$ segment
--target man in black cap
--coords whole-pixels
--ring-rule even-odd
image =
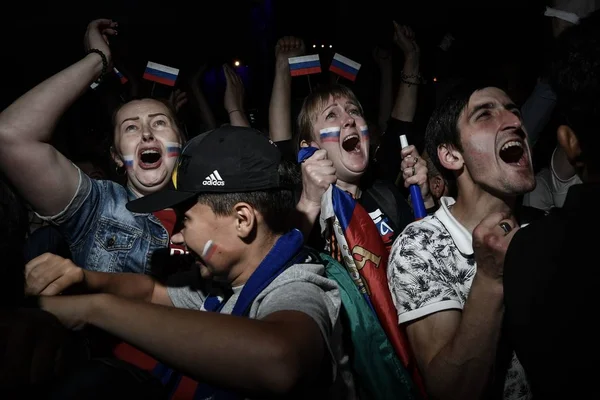
[[[249,128],[223,127],[194,138],[184,148],[173,175],[173,188],[130,202],[127,207],[134,213],[147,213],[174,207],[184,226],[171,240],[182,242],[196,259],[198,267],[187,273],[174,276],[172,280],[163,285],[142,274],[109,274],[80,269],[67,260],[51,255],[38,257],[36,265],[28,265],[27,286],[30,294],[56,294],[76,283],[92,291],[112,294],[41,297],[41,306],[72,328],[86,324],[95,325],[121,338],[167,364],[200,381],[241,394],[245,397],[300,394],[309,398],[350,398],[339,372],[342,346],[338,319],[341,303],[337,284],[323,276],[325,268],[303,246],[302,233],[287,227],[288,216],[295,206],[293,188],[299,177],[296,170],[282,162],[280,150],[259,132]],[[202,385],[196,390],[213,390]],[[202,393],[207,399],[215,395]]]

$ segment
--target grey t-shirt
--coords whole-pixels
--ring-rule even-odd
[[[345,399],[355,399],[355,390],[347,354],[344,350],[340,317],[341,299],[337,284],[324,276],[324,265],[311,263],[292,265],[274,279],[257,297],[252,304],[248,317],[255,319],[262,319],[271,314],[280,311],[296,311],[303,312],[314,320],[320,329],[329,351],[332,364],[332,382],[326,393],[310,393],[308,398]],[[192,271],[174,276],[167,284],[169,296],[175,307],[205,311],[204,303],[209,293],[223,295],[223,291],[219,287],[208,282],[204,283],[200,277],[198,268],[194,268]],[[243,288],[243,286],[233,288],[233,294],[227,300],[220,313],[230,314]]]

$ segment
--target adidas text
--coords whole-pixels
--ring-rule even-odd
[[[223,181],[219,181],[215,180],[215,181],[210,180],[206,180],[202,182],[203,185],[216,186],[224,186],[224,182]]]

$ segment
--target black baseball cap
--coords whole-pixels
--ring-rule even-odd
[[[230,126],[223,126],[195,137],[185,145],[175,167],[172,177],[172,187],[160,191],[129,202],[126,206],[128,210],[138,213],[148,213],[170,208],[189,200],[202,193],[227,193],[248,192],[289,187],[282,180],[279,174],[279,167],[281,160],[281,152],[274,143],[257,130],[250,128]]]

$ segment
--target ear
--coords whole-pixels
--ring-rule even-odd
[[[456,171],[460,170],[464,165],[464,160],[461,153],[452,146],[448,144],[438,146],[437,153],[440,162],[443,167],[449,170]]]
[[[445,182],[442,176],[440,175],[436,175],[429,179],[429,182],[430,190],[434,198],[437,199],[443,197],[445,188]]]
[[[302,140],[300,144],[300,147],[303,148],[310,147],[314,147],[318,149],[320,149],[320,146],[314,141],[309,142],[305,140]]]
[[[111,157],[118,167],[122,167],[124,164],[124,163],[121,157],[116,151],[113,145],[110,148],[110,153]]]
[[[239,238],[245,239],[249,238],[255,230],[257,222],[257,216],[254,208],[249,204],[244,202],[240,202],[235,205],[233,209],[234,210],[235,224],[236,230]]]
[[[559,144],[564,151],[569,161],[573,166],[578,167],[583,166],[581,159],[581,149],[577,138],[573,130],[569,126],[565,125],[560,125],[557,129],[557,139]]]

